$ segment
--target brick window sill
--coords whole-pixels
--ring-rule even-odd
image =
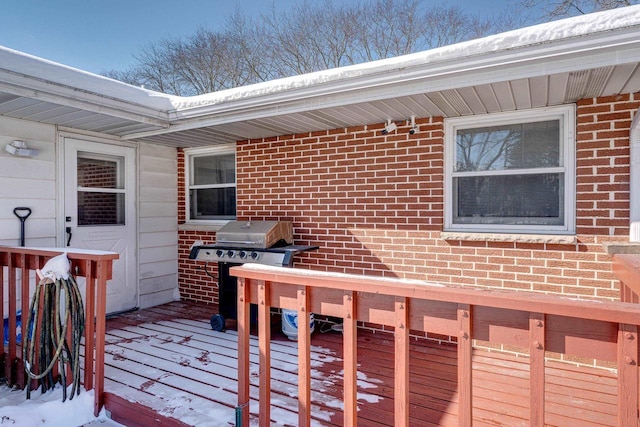
[[[498,233],[480,233],[458,232],[441,232],[441,238],[445,240],[473,241],[496,242],[540,243],[547,244],[574,244],[578,241],[575,235],[554,235],[532,234],[520,234]]]
[[[615,243],[607,243],[603,244],[606,251],[609,255],[630,254],[636,255],[640,254],[640,242],[633,242],[621,243],[619,242]]]
[[[191,223],[184,223],[178,225],[178,230],[183,231],[194,231],[213,232],[217,231],[225,224],[213,224]]]

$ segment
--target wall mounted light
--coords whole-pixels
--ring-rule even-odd
[[[387,123],[384,128],[381,132],[382,135],[386,135],[397,130],[397,125],[393,122],[390,120],[388,120]]]
[[[412,135],[419,131],[419,127],[415,122],[415,116],[413,115],[412,114],[411,118],[409,134]]]
[[[39,150],[35,149],[29,149],[24,141],[18,140],[14,140],[14,141],[6,145],[5,150],[12,155],[16,156],[27,157],[33,157],[39,155]]]

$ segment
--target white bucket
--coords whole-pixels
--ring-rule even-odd
[[[281,309],[282,321],[282,331],[290,340],[297,341],[298,331],[298,312],[295,310]],[[314,331],[314,314],[310,312],[310,330],[312,334]]]

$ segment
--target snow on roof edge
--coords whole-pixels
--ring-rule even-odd
[[[48,84],[82,90],[89,93],[147,107],[165,112],[173,109],[171,100],[174,96],[131,85],[114,79],[69,66],[0,45],[0,72],[5,70],[13,75],[35,79]]]
[[[310,73],[189,97],[173,97],[171,100],[176,111],[188,110],[246,99],[272,95],[288,91],[344,81],[349,79],[379,74],[413,66],[438,63],[490,53],[494,53],[575,38],[627,28],[640,26],[640,4],[535,25],[498,34],[406,55]]]

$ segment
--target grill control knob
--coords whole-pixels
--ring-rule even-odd
[[[233,250],[228,250],[227,255],[230,258],[234,258],[236,254],[237,253]]]
[[[216,250],[216,256],[218,257],[222,257],[224,253],[224,251],[220,249]]]
[[[254,251],[250,253],[250,255],[253,260],[257,260],[259,256],[259,253]]]
[[[247,258],[247,252],[245,251],[241,251],[239,252],[239,256],[242,260],[243,259]]]

